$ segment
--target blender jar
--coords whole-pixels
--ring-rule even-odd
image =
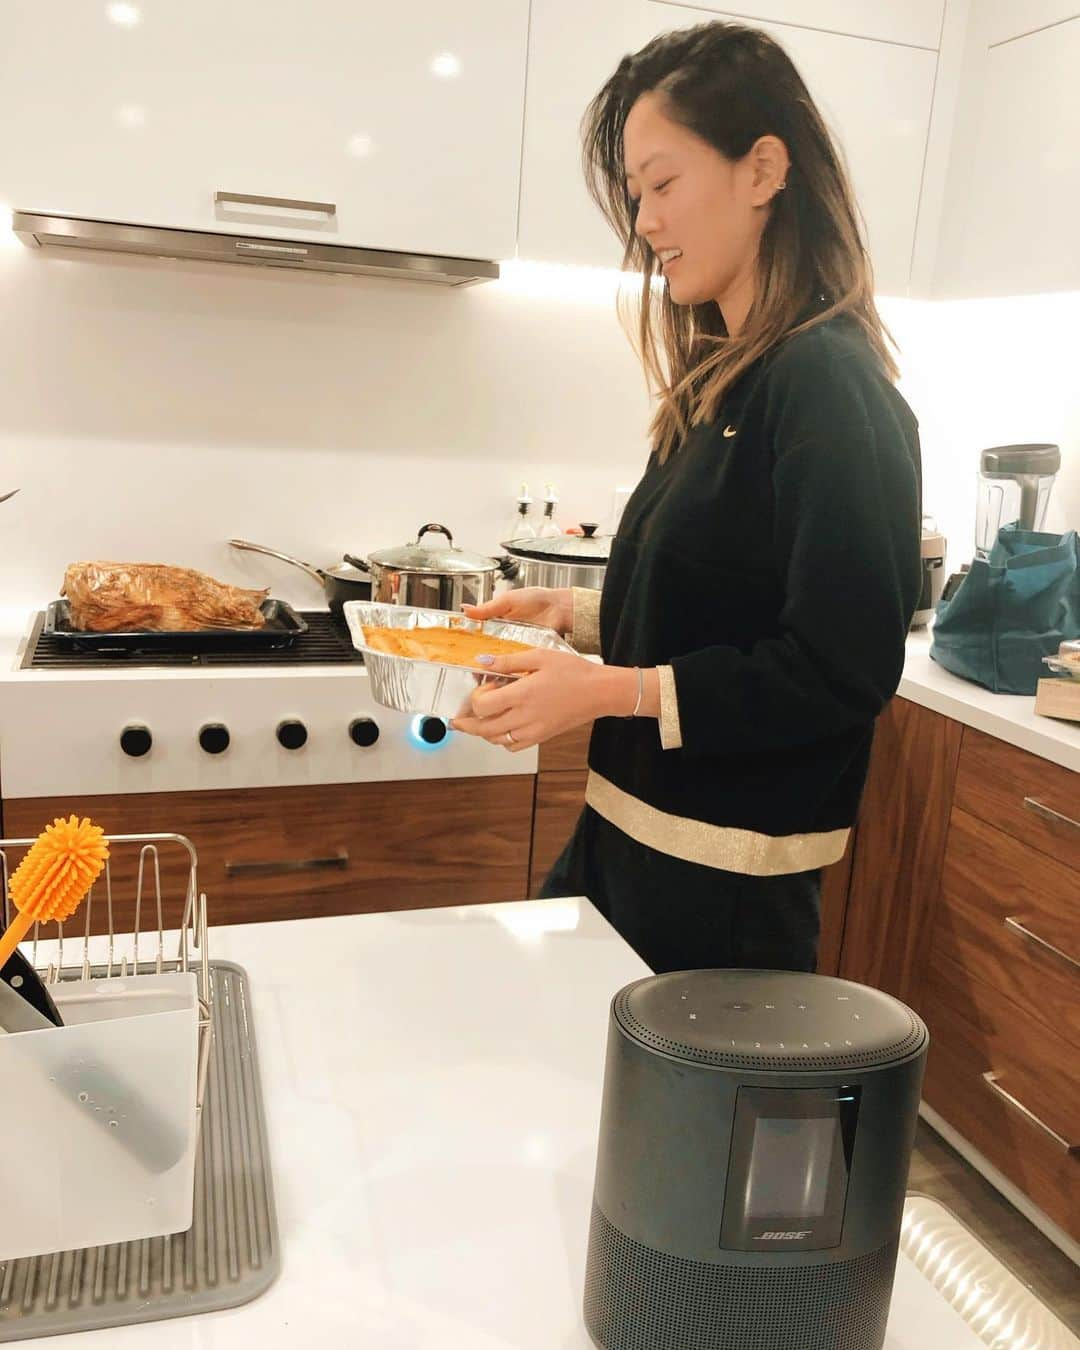
[[[1051,490],[1061,462],[1059,446],[1051,444],[997,446],[981,452],[978,480],[976,535],[976,556],[985,560],[997,539],[999,528],[1013,523],[1026,530],[1040,531],[1044,523]]]

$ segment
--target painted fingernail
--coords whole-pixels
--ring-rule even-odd
[[[494,664],[495,658],[493,655],[478,655],[475,660],[480,664],[487,666]]]

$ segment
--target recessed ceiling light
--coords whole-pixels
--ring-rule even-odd
[[[442,52],[435,56],[430,63],[431,72],[441,78],[453,78],[461,74],[462,67],[461,60],[451,52]]]
[[[107,15],[110,21],[121,26],[133,26],[141,20],[141,13],[136,5],[120,0],[115,0],[107,6]]]
[[[363,133],[357,133],[349,138],[347,145],[348,152],[355,157],[362,158],[369,156],[375,149],[374,141],[371,136]]]

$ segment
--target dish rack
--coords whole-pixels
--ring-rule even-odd
[[[197,850],[179,833],[107,835],[111,859],[65,930],[33,930],[21,951],[47,982],[65,1026],[0,1036],[0,1091],[10,1109],[0,1113],[0,1147],[17,1151],[24,1165],[6,1170],[4,1204],[0,1209],[0,1343],[217,1311],[248,1302],[264,1292],[280,1270],[280,1248],[247,972],[232,963],[208,959],[206,896],[199,889]],[[8,918],[8,875],[32,839],[0,839],[0,909]]]
[[[201,1122],[211,1050],[212,986],[207,938],[207,901],[198,888],[198,861],[195,847],[185,836],[169,833],[105,835],[110,854],[102,874],[67,927],[58,924],[56,938],[42,939],[38,923],[32,929],[30,961],[49,987],[68,981],[127,980],[141,976],[193,971],[196,976],[198,1004],[196,1130]],[[128,858],[138,849],[135,891],[133,931],[118,934],[114,922],[113,867],[120,857]],[[189,859],[183,897],[170,908],[162,892],[160,848],[165,845],[178,847]],[[0,895],[4,928],[12,917],[9,895],[9,851],[25,852],[35,839],[0,839]],[[105,906],[106,932],[93,934],[94,918]],[[153,924],[142,929],[144,907],[150,911]],[[173,946],[169,918],[179,919]],[[76,959],[65,964],[65,955],[75,946]],[[72,939],[70,930],[82,928],[81,936]]]

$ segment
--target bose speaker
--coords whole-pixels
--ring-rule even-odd
[[[648,977],[620,990],[611,1006],[595,1188],[586,1270],[584,1310],[587,1330],[600,1350],[880,1350],[884,1342],[928,1039],[926,1027],[910,1009],[882,992],[829,977],[786,972],[703,970]]]

